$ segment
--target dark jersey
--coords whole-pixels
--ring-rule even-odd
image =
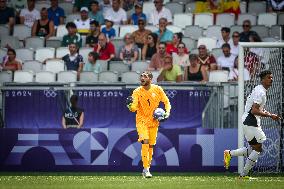
[[[79,125],[79,122],[82,112],[84,112],[84,110],[80,108],[69,107],[71,108],[67,108],[64,113],[63,117],[64,117],[66,122],[66,126],[71,125]]]

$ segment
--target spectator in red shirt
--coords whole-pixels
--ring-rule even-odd
[[[176,33],[173,36],[173,38],[172,43],[168,43],[166,46],[166,51],[168,54],[177,53],[178,53],[178,45],[182,42],[183,34],[180,32]],[[188,51],[186,47],[185,50],[184,48],[186,54],[188,54]]]
[[[114,45],[110,42],[108,42],[105,34],[101,32],[98,38],[98,44],[96,44],[94,48],[94,52],[98,53],[99,55],[99,60],[104,60],[108,61],[115,57],[115,49]]]

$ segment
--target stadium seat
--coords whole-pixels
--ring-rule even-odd
[[[15,82],[22,83],[33,82],[34,73],[31,71],[26,71],[18,70],[14,72],[14,77],[13,81]]]
[[[153,79],[152,78],[152,83],[157,83],[157,79],[160,73],[159,71],[152,71]]]
[[[33,71],[35,73],[43,70],[43,66],[41,62],[34,60],[28,60],[30,61],[25,61],[23,64],[23,70],[29,71]]]
[[[243,25],[243,21],[245,20],[249,20],[251,21],[251,25],[256,25],[257,21],[256,17],[257,18],[255,14],[243,13],[244,14],[239,14],[237,22],[237,26],[238,25],[242,26]]]
[[[111,41],[115,47],[115,56],[118,57],[119,57],[119,53],[121,48],[124,44],[124,43],[123,39],[119,38],[115,38]]]
[[[179,27],[183,29],[187,26],[191,26],[193,23],[193,15],[191,14],[187,14],[179,13],[178,15],[178,13],[174,15],[173,24],[174,25]]]
[[[46,47],[56,48],[61,47],[61,42],[60,38],[54,37],[52,37],[46,40]]]
[[[133,63],[132,63],[131,67],[131,71],[139,72],[141,73],[146,70],[147,70],[147,69],[149,65],[147,62],[141,61],[137,61]]]
[[[128,33],[132,33],[138,29],[138,26],[136,25],[121,25],[120,28],[119,36],[120,38],[124,38],[124,36]]]
[[[195,40],[198,40],[198,38],[203,37],[203,28],[202,28],[198,26],[193,25],[191,26],[186,26],[184,30],[184,35],[185,37],[189,37]]]
[[[255,25],[257,26],[252,26],[251,30],[252,30],[258,33],[258,34],[261,38],[266,37],[270,36],[269,35],[269,28],[263,25]]]
[[[198,48],[193,48],[192,50],[191,48],[190,54],[198,54],[199,53]]]
[[[79,19],[80,19],[80,14],[78,13],[72,13],[74,14],[70,14],[66,16],[65,24],[66,23],[71,22],[74,22],[74,20]]]
[[[76,82],[77,80],[77,72],[75,71],[60,71],[59,73],[58,71],[57,78],[57,82],[64,83],[69,83]]]
[[[158,27],[151,25],[146,25],[145,28],[146,29],[150,30],[152,32],[156,32],[158,29]]]
[[[247,13],[247,2],[245,1],[240,1],[240,9],[241,13]]]
[[[182,32],[182,28],[174,25],[169,25],[168,24],[167,29],[174,33]]]
[[[270,26],[278,24],[277,23],[277,14],[275,13],[262,13],[258,15],[258,17],[257,24],[260,25],[264,25],[268,27],[272,27]]]
[[[1,64],[3,59],[7,54],[7,49],[5,48],[0,48],[0,59],[1,63],[0,61]]]
[[[39,11],[41,11],[42,8],[49,8],[51,6],[49,1],[36,1],[35,5],[35,9]]]
[[[216,48],[216,44],[217,40],[213,38],[203,37],[205,38],[199,38],[198,40],[197,47],[202,44],[206,45],[207,49],[210,51],[214,48]]]
[[[186,4],[185,7],[185,12],[188,13],[194,13],[195,12],[195,8],[196,8],[195,2],[190,2]]]
[[[35,49],[44,47],[45,43],[45,39],[40,37],[29,37],[25,39],[25,47],[27,48],[31,48],[35,50]]]
[[[209,13],[201,13],[199,14],[195,14],[195,18],[194,25],[197,25],[203,28],[208,28],[208,26],[213,25],[213,14]]]
[[[2,37],[7,36],[9,35],[9,29],[7,25],[2,25],[1,23],[0,28],[0,36],[4,36]]]
[[[272,27],[271,25],[270,32],[270,37],[275,37],[280,38],[281,26],[279,25],[273,25]]]
[[[65,25],[59,25],[57,28],[56,33],[56,37],[63,37],[63,36],[68,34],[68,32]]]
[[[173,15],[179,13],[183,13],[184,11],[184,4],[183,4],[176,2],[168,2],[170,3],[166,3],[164,6],[170,10],[172,14]]]
[[[114,72],[110,71],[104,71],[106,72],[101,72],[99,75],[99,81],[104,82],[118,82],[118,74]]]
[[[216,58],[224,54],[223,53],[223,52],[221,48],[214,48],[211,50],[211,54]]]
[[[62,60],[54,59],[50,59],[52,60],[47,60],[46,63],[45,70],[48,71],[55,73],[57,73],[61,71],[64,71],[65,67],[64,61]]]
[[[35,60],[42,62],[43,62],[48,58],[54,58],[55,56],[55,50],[54,48],[50,48],[46,47],[47,48],[40,48],[36,49],[35,54]]]
[[[129,67],[129,65],[127,64],[125,64],[121,61],[111,61],[109,65],[109,71],[118,72],[119,75],[124,72],[126,72],[130,70]]]
[[[72,2],[61,2],[59,3],[59,7],[61,7],[64,11],[65,15],[67,15],[72,14],[73,10],[73,6]]]
[[[284,13],[278,13],[278,23],[276,24],[280,25],[284,25]]]
[[[69,54],[69,50],[68,47],[60,47],[56,49],[56,58],[61,58],[66,55]]]
[[[26,38],[31,36],[31,28],[23,24],[16,24],[14,27],[14,29],[13,36],[18,37],[18,39],[22,41]]]
[[[108,61],[102,60],[97,60],[96,62],[100,64],[101,68],[101,71],[107,71],[108,69]]]
[[[248,5],[248,13],[257,14],[266,12],[266,2],[264,1],[247,1],[249,2]]]
[[[79,53],[83,58],[83,62],[87,62],[88,60],[88,54],[93,51],[93,48],[89,47],[82,47],[79,49]]]
[[[48,83],[55,82],[56,80],[56,74],[52,72],[48,71],[39,71],[41,72],[37,72],[35,76],[35,82],[44,83]]]
[[[149,18],[149,16],[153,9],[155,9],[154,3],[151,1],[147,2],[144,2],[143,5],[143,13],[146,14],[146,17]]]
[[[262,38],[262,41],[265,42],[277,42],[281,39],[278,38],[270,37],[266,37]]]
[[[207,37],[219,39],[222,37],[221,34],[221,28],[223,28],[219,25],[211,25],[213,26],[209,26],[206,31],[206,35],[205,36]]]
[[[6,45],[9,45],[11,48],[16,49],[21,47],[20,41],[19,41],[18,37],[10,36],[1,36],[1,47],[4,47],[5,49]]]
[[[228,71],[222,70],[213,70],[215,71],[210,71],[209,74],[209,82],[228,82],[228,73],[229,75]]]
[[[235,32],[236,31],[240,33],[244,30],[243,29],[241,25],[233,25],[235,26],[231,26],[231,33]]]
[[[131,84],[135,84],[139,83],[139,79],[140,77],[139,73],[138,73],[134,71],[128,71],[130,72],[125,72],[121,74],[121,81],[125,83]]]
[[[85,71],[80,73],[80,77],[79,81],[82,82],[86,83],[91,82],[98,82],[99,74],[89,71]]]
[[[0,86],[4,84],[2,83],[8,82],[12,82],[13,74],[11,71],[3,71],[1,72],[0,73]]]
[[[223,27],[232,27],[230,26],[234,25],[235,19],[235,15],[231,13],[225,13],[221,14],[217,14],[216,19],[216,25],[219,25]]]
[[[190,50],[196,48],[197,43],[196,40],[192,39],[188,37],[184,37],[182,40],[185,44],[187,49]]]

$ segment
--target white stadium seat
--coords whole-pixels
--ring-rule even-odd
[[[56,74],[52,72],[46,71],[39,71],[41,72],[37,72],[35,78],[35,82],[44,83],[48,83],[55,82],[56,80]]]
[[[125,72],[121,74],[121,81],[125,83],[134,84],[135,84],[139,83],[139,79],[140,77],[139,73],[138,73],[134,71],[128,71],[130,72]]]
[[[25,61],[23,64],[23,70],[32,71],[36,73],[37,72],[42,71],[43,67],[42,63],[38,61],[34,60],[28,60],[30,61]]]
[[[79,81],[82,82],[98,82],[98,79],[99,75],[100,74],[89,71],[85,71],[80,73],[80,77]]]
[[[76,82],[77,80],[77,72],[75,71],[62,71],[58,73],[57,76],[57,82],[66,83]]]
[[[24,62],[25,61],[29,60],[33,60],[34,58],[34,51],[31,49],[25,48],[21,48],[19,49],[15,49],[16,53],[18,59]]]
[[[47,48],[40,48],[36,49],[35,54],[35,60],[42,62],[43,62],[47,59],[50,58],[54,58],[55,56],[55,50],[54,48],[50,48],[46,47]]]
[[[33,82],[34,73],[31,71],[25,71],[17,70],[19,71],[15,71],[14,74],[14,80],[12,81],[16,82],[21,83]]]
[[[213,70],[215,71],[210,71],[209,74],[209,82],[227,82],[228,80],[228,73],[229,75],[228,71],[222,70]]]
[[[48,71],[55,73],[57,73],[61,71],[64,71],[65,67],[64,61],[63,60],[53,59],[49,59],[51,60],[47,60],[46,63],[45,70]]]
[[[209,13],[201,13],[199,14],[195,14],[195,20],[194,25],[197,25],[203,28],[208,28],[208,26],[213,25],[214,17],[213,19],[213,14]]]
[[[99,81],[104,82],[118,82],[118,74],[114,72],[110,71],[104,71],[106,72],[101,72],[99,75]]]

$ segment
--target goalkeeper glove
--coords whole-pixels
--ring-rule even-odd
[[[166,112],[163,117],[163,118],[159,120],[159,122],[163,122],[167,120],[169,118],[170,114],[169,112]]]
[[[133,99],[132,96],[128,96],[130,97],[127,97],[126,102],[127,107],[130,108],[131,104],[133,103]]]

